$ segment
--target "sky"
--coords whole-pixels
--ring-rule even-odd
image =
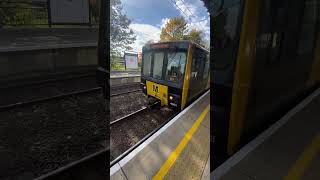
[[[141,52],[142,46],[149,40],[159,41],[160,37],[161,28],[163,28],[170,18],[180,16],[184,17],[188,23],[187,25],[188,29],[195,28],[204,32],[204,39],[209,41],[210,33],[210,22],[208,13],[206,8],[201,0],[121,0],[123,7],[123,13],[132,21],[130,27],[134,32],[136,36],[136,42],[132,45],[133,51]]]

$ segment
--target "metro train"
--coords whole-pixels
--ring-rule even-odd
[[[214,169],[236,152],[247,143],[272,124],[283,116],[286,112],[292,108],[314,89],[319,87],[320,77],[320,10],[319,1],[311,0],[233,0],[227,1],[213,0],[212,4],[214,4],[211,16],[212,40],[211,44],[214,52],[211,57],[213,77],[211,86],[213,90],[211,96],[212,125],[211,134],[214,140],[211,145],[213,152],[211,162]]]
[[[142,50],[141,86],[142,90],[148,97],[149,101],[159,100],[162,106],[167,106],[176,110],[182,110],[191,102],[204,92],[209,89],[210,85],[209,51],[197,44],[189,41],[173,41],[169,42],[165,42],[149,44],[145,45]]]

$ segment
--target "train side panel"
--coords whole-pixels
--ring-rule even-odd
[[[190,83],[188,91],[187,104],[189,104],[200,95],[205,91],[210,88],[209,81],[208,81],[210,77],[209,76],[210,63],[209,60],[208,52],[194,45],[193,47],[192,45],[192,53],[191,70],[189,75],[190,77]]]

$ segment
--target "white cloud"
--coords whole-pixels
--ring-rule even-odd
[[[207,40],[211,39],[210,38],[210,23],[209,16],[201,16],[200,13],[201,11],[206,10],[202,1],[198,0],[189,0],[190,2],[190,3],[185,0],[175,0],[176,4],[175,8],[179,11],[181,16],[185,17],[188,23],[187,25],[189,30],[193,29],[194,28],[198,30],[202,30],[204,33],[204,38]]]
[[[136,40],[134,44],[132,46],[133,50],[137,52],[141,52],[142,50],[142,46],[144,46],[147,41],[151,40],[155,41],[159,41],[161,29],[158,27],[152,25],[146,24],[142,24],[134,23],[130,25],[130,27],[134,32],[136,36]]]
[[[174,0],[176,4],[175,8],[179,11],[181,16],[184,16],[188,23],[187,24],[189,30],[194,28],[198,30],[202,30],[204,33],[204,39],[208,41],[210,38],[210,23],[209,16],[200,16],[200,12],[207,9],[204,8],[203,2],[199,0],[185,0]],[[157,42],[160,38],[161,28],[165,27],[165,25],[169,20],[171,18],[165,17],[161,21],[158,25],[154,26],[149,24],[144,24],[134,23],[129,26],[134,32],[136,36],[136,40],[132,47],[134,51],[141,52],[143,47],[147,41],[152,40]],[[185,14],[181,12],[182,10]]]
[[[163,18],[161,21],[160,27],[161,29],[165,27],[165,26],[169,21],[171,19],[167,18]]]

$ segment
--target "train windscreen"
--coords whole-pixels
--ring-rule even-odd
[[[168,63],[166,71],[166,80],[169,81],[175,82],[177,83],[182,82],[184,72],[185,68],[186,57],[186,53],[182,52],[172,52],[168,53]]]
[[[151,52],[146,52],[148,53],[144,53],[143,58],[143,75],[148,76],[152,75],[151,74]]]
[[[154,52],[154,57],[153,70],[152,77],[156,79],[162,79],[162,73],[164,58],[164,52],[156,52],[155,54]]]
[[[150,51],[143,53],[143,68],[142,72],[144,76],[153,77],[151,78],[168,81],[174,83],[182,83],[183,81],[183,77],[185,69],[186,57],[187,56],[186,52],[177,51],[165,50],[161,50],[163,51],[156,50],[158,51]]]

